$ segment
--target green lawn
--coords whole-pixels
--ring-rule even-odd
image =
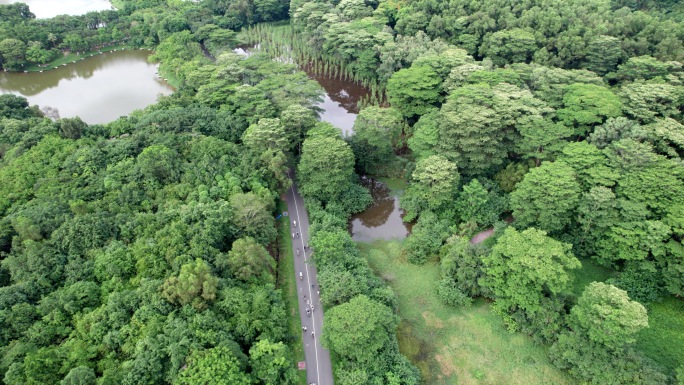
[[[436,286],[439,279],[439,266],[434,263],[418,266],[412,265],[400,256],[401,243],[397,241],[378,241],[372,244],[360,243],[359,247],[375,272],[389,283],[397,295],[402,322],[397,333],[401,351],[421,370],[425,384],[504,384],[513,385],[570,384],[574,383],[567,375],[556,369],[548,361],[546,348],[535,345],[529,338],[519,334],[510,334],[503,327],[500,318],[490,311],[490,303],[477,300],[472,307],[457,309],[445,306],[437,299]]]
[[[643,352],[646,356],[654,360],[667,369],[673,371],[678,367],[684,365],[684,301],[673,297],[668,297],[661,302],[653,303],[646,306],[648,310],[649,320],[649,328],[642,330],[637,343],[637,348]]]
[[[297,308],[297,303],[298,299],[296,289],[296,280],[294,270],[294,262],[292,250],[288,216],[278,220],[279,241],[278,242],[279,253],[278,268],[278,287],[283,293],[290,316],[288,321],[290,334],[288,340],[296,361],[304,361],[304,355],[301,334],[301,325]],[[306,371],[298,371],[300,384],[306,384]],[[287,211],[287,207],[284,201],[279,201],[279,212]]]

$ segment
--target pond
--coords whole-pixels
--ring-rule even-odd
[[[50,18],[59,15],[81,15],[93,11],[99,11],[113,8],[111,2],[107,0],[23,0],[19,1],[13,0],[0,0],[0,4],[9,4],[19,2],[27,4],[30,8],[31,12],[35,14],[37,18]]]
[[[411,231],[412,225],[402,221],[402,211],[399,207],[399,198],[403,192],[404,182],[396,180],[389,181],[392,185],[392,189],[386,184],[381,181],[376,180],[366,177],[362,177],[362,184],[369,189],[373,198],[373,204],[362,212],[352,216],[349,225],[349,230],[353,239],[358,242],[369,242],[380,239],[384,240],[401,239],[405,238]]]
[[[321,116],[321,120],[331,123],[340,129],[344,136],[350,136],[353,132],[353,126],[359,111],[358,102],[369,93],[367,89],[361,85],[353,82],[327,76],[317,75],[304,66],[303,70],[308,74],[310,78],[318,82],[325,91],[324,101],[317,106],[324,110]]]
[[[139,50],[112,52],[94,56],[66,66],[40,73],[14,73],[0,72],[0,93],[15,93],[26,97],[31,105],[47,106],[56,108],[61,118],[79,116],[88,124],[106,123],[156,102],[159,95],[170,95],[174,88],[156,75],[157,66],[146,61],[151,52]]]

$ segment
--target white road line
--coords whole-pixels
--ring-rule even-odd
[[[303,234],[303,230],[302,223],[299,217],[299,214],[296,196],[294,190],[294,184],[291,186],[292,196],[295,205],[297,220],[299,221],[301,230],[299,238],[302,247],[304,258],[306,275],[307,277],[307,286],[309,293],[309,298],[313,306],[313,296],[312,296],[309,272],[306,255],[306,250],[304,249]],[[320,338],[320,334],[318,334],[318,337],[314,337],[314,343],[317,377],[317,384],[321,385],[320,380],[320,375],[318,355],[317,347],[316,338]],[[312,332],[316,335],[315,317],[312,309],[311,313],[312,327],[313,328]]]

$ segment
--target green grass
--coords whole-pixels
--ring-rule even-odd
[[[500,318],[491,312],[489,301],[476,301],[471,308],[451,308],[442,304],[436,294],[436,286],[439,279],[439,267],[435,262],[419,266],[412,265],[400,256],[401,243],[397,241],[378,241],[373,243],[360,243],[359,247],[375,272],[389,283],[397,295],[399,306],[399,314],[402,320],[398,332],[400,349],[421,371],[425,384],[435,385],[442,384],[504,384],[513,385],[570,384],[575,383],[566,374],[554,368],[548,360],[546,348],[536,345],[526,336],[508,333],[503,326]]]
[[[588,259],[581,259],[582,268],[574,271],[573,293],[579,297],[583,292],[587,285],[593,282],[604,282],[613,275],[612,270],[602,266],[592,260],[587,258]]]
[[[684,365],[684,301],[673,297],[669,297],[660,302],[652,303],[647,306],[649,319],[649,327],[641,331],[637,343],[637,348],[647,356],[655,361],[672,373],[678,367]]]
[[[298,298],[296,288],[296,281],[294,269],[294,261],[288,220],[287,217],[282,217],[278,222],[279,239],[278,246],[278,253],[279,257],[278,264],[278,288],[282,290],[288,311],[290,315],[288,324],[289,328],[289,345],[293,352],[296,361],[304,361],[304,354],[301,336],[301,325],[297,305]],[[298,371],[299,379],[299,384],[306,384],[306,371]],[[285,202],[281,200],[278,205],[279,212],[287,211],[287,207]]]

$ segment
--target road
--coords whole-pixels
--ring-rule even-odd
[[[321,346],[319,337],[322,331],[323,319],[323,312],[320,300],[316,269],[311,262],[311,250],[305,247],[309,239],[309,219],[302,198],[299,194],[293,178],[294,174],[290,173],[293,183],[286,196],[291,232],[295,234],[293,241],[293,254],[298,296],[298,304],[302,328],[306,327],[306,332],[302,329],[302,334],[307,372],[307,384],[315,383],[317,385],[333,385],[332,368],[329,351]],[[310,309],[313,304],[313,311],[307,313],[306,308]],[[299,256],[296,254],[299,249]]]

